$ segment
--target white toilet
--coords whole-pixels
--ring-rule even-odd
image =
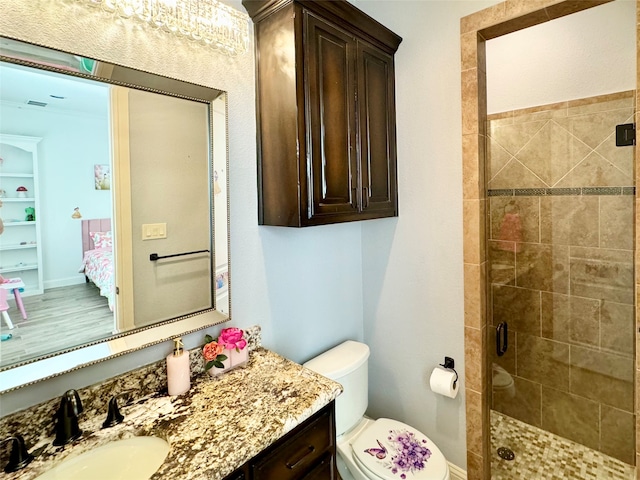
[[[515,385],[513,377],[503,368],[494,362],[492,368],[492,388],[494,393],[503,394],[510,398],[514,398],[516,393]]]
[[[368,367],[369,347],[365,344],[353,341],[347,341],[304,363],[305,367],[337,382],[343,386],[343,392],[336,400],[336,427],[338,459],[337,464],[342,480],[450,480],[448,463],[438,448],[428,437],[417,430],[401,422],[385,418],[374,420],[364,417],[368,402]]]

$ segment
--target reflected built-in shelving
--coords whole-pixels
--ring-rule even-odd
[[[42,138],[17,135],[0,134],[0,200],[2,204],[0,213],[4,226],[4,231],[0,237],[0,274],[8,278],[20,277],[25,285],[24,295],[38,294],[43,293],[43,280],[40,224],[38,218],[40,212],[38,180],[38,145]]]

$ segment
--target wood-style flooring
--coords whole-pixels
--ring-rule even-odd
[[[8,296],[10,308],[8,312],[15,326],[10,330],[0,318],[0,334],[12,334],[11,339],[0,342],[0,367],[5,367],[97,340],[112,335],[115,327],[114,313],[109,310],[107,299],[101,296],[97,287],[92,282],[76,285],[45,290],[45,294],[22,297],[28,319],[24,320],[16,306],[12,294]]]

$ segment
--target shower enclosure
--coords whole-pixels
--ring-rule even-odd
[[[585,454],[610,469],[625,469],[606,457],[611,457],[632,466],[635,462],[634,405],[634,146],[616,146],[616,125],[634,123],[635,91],[628,91],[487,116],[487,193],[489,205],[488,233],[490,337],[494,447],[506,447],[515,450],[531,442],[522,440],[533,435],[539,448],[580,450],[576,445],[535,433],[540,429],[607,455],[596,458],[593,451]],[[521,474],[524,467],[533,475],[541,463],[537,460],[533,466],[517,466]],[[498,469],[510,471],[513,465],[498,461]],[[626,476],[605,478],[632,478],[632,467]]]
[[[616,126],[635,123],[638,73],[632,66],[627,88],[608,89],[523,104],[487,112],[487,42],[524,29],[553,22],[583,10],[624,3],[634,34],[627,47],[634,64],[638,53],[636,34],[637,2],[549,0],[522,2],[508,0],[461,19],[462,127],[465,304],[465,403],[467,426],[467,471],[469,480],[550,478],[635,480],[637,451],[636,422],[637,403],[636,298],[635,254],[640,237],[636,232],[635,185],[637,157],[635,146],[616,146]],[[529,41],[549,50],[553,42],[544,35]],[[585,45],[603,33],[595,26],[586,37]],[[589,84],[591,79],[570,76],[568,84]],[[550,68],[544,74],[551,79],[556,71]],[[614,26],[608,14],[600,16]],[[569,47],[560,41],[557,48]]]

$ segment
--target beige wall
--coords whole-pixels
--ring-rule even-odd
[[[150,262],[149,255],[154,252],[161,256],[200,250],[211,250],[211,212],[209,136],[208,128],[209,118],[208,105],[143,91],[129,90],[131,175],[132,217],[132,255],[134,286],[134,310],[136,326],[143,326],[161,319],[170,318],[212,307],[211,254],[197,254]],[[166,223],[167,239],[142,240],[142,225]]]

